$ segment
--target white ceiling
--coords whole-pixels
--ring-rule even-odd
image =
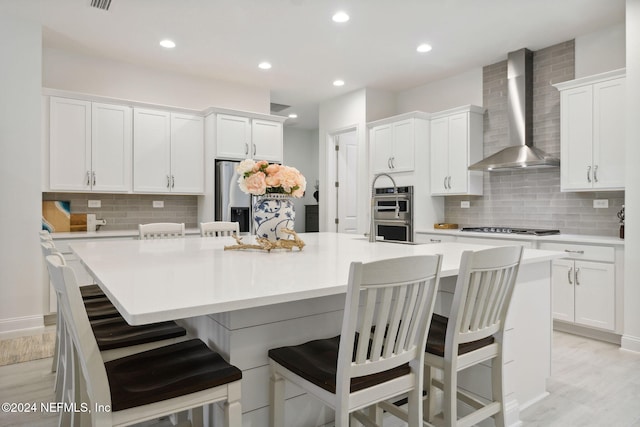
[[[624,0],[113,0],[108,12],[89,7],[90,0],[0,0],[0,13],[16,14],[42,22],[45,46],[77,51],[159,68],[269,88],[272,102],[293,106],[278,114],[298,113],[300,118],[287,121],[298,128],[317,127],[317,103],[363,87],[400,91],[505,59],[507,52],[526,47],[534,51],[624,21]],[[336,10],[346,10],[352,19],[343,25],[332,22],[331,17]],[[172,38],[178,46],[170,51],[160,48],[157,43],[163,38]],[[425,54],[416,54],[415,47],[422,42],[430,43],[434,50]],[[271,62],[274,67],[268,71],[258,69],[257,64],[264,60]],[[345,86],[336,89],[331,82],[338,78],[345,80]]]

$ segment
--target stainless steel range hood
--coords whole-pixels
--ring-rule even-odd
[[[507,74],[508,86],[507,93],[508,133],[510,145],[494,154],[472,165],[467,169],[477,171],[491,171],[520,170],[524,168],[534,168],[557,167],[561,164],[559,160],[543,151],[532,146],[533,132],[532,126],[533,118],[533,53],[525,48],[508,54],[508,69]]]

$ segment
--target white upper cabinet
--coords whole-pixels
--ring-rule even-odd
[[[423,126],[426,120],[419,117],[407,117],[403,115],[371,123],[369,139],[371,154],[371,174],[384,173],[408,172],[413,171],[415,166],[415,144],[426,144],[427,140],[420,140],[421,132],[416,128]]]
[[[154,193],[202,193],[204,189],[204,122],[201,116],[191,115],[158,110],[134,108],[134,180],[133,187],[135,192]]]
[[[132,112],[131,107],[115,105],[92,103],[92,190],[99,191],[117,191],[126,192],[131,191],[132,161]]]
[[[185,114],[171,113],[171,156],[172,192],[187,193],[204,193],[204,117]]]
[[[279,122],[268,121],[268,120],[253,119],[251,128],[252,132],[252,150],[251,157],[257,160],[266,160],[272,162],[281,162],[283,158],[283,124]]]
[[[248,117],[244,117],[219,114],[216,117],[216,141],[217,151],[216,158],[243,159],[251,157],[251,121]]]
[[[431,158],[431,195],[483,195],[483,172],[468,170],[468,166],[482,159],[483,135],[483,108],[474,106],[467,106],[432,114],[430,140]]]
[[[109,104],[94,103],[87,101],[68,98],[50,97],[49,154],[49,189],[56,191],[82,191],[131,192],[131,148],[132,128],[131,109],[125,106]]]
[[[625,80],[623,69],[594,76],[554,85],[561,91],[561,191],[619,190],[624,190],[625,160]]]
[[[283,157],[283,129],[282,122],[259,119],[254,119],[247,117],[222,114],[217,114],[216,121],[216,158],[225,159],[235,159],[240,160],[248,158],[273,162],[281,162]]]

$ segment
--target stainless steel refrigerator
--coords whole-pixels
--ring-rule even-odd
[[[240,163],[233,161],[217,161],[215,169],[215,221],[225,221],[238,222],[240,226],[240,233],[252,233],[252,217],[251,212],[252,200],[251,196],[241,191],[238,184],[239,175],[236,171],[236,166]]]

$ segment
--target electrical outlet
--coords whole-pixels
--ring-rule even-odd
[[[460,207],[463,208],[470,208],[470,201],[461,201],[460,203]]]
[[[88,208],[101,208],[101,200],[88,200]]]
[[[164,208],[164,201],[155,201],[154,199],[153,204],[153,208]]]
[[[594,199],[593,202],[593,208],[607,208],[609,207],[608,200],[609,199]]]

